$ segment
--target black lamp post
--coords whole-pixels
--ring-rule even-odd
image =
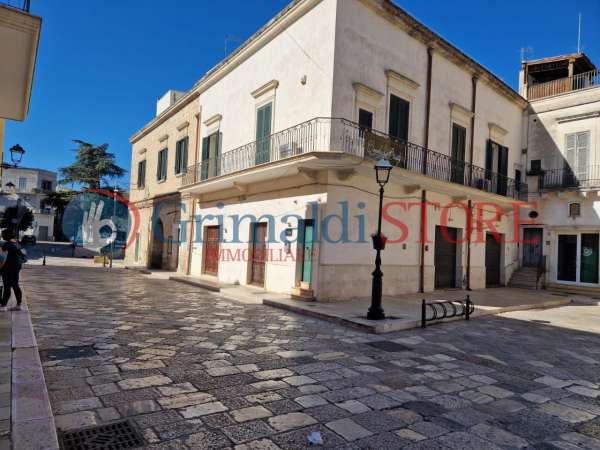
[[[384,192],[384,185],[388,182],[392,166],[385,158],[381,158],[376,164],[374,168],[376,173],[376,180],[380,187],[379,195],[378,225],[376,234],[372,235],[373,245],[376,251],[375,266],[373,273],[371,306],[368,311],[367,319],[372,320],[382,320],[386,318],[382,306],[382,280],[383,274],[381,270],[381,258],[380,253],[385,247],[386,238],[381,234],[382,218],[382,212]]]
[[[15,168],[16,167],[17,167],[20,163],[25,152],[25,150],[18,143],[10,148],[11,160]]]

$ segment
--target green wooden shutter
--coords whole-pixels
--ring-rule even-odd
[[[270,142],[269,138],[271,133],[272,104],[270,103],[261,107],[257,111],[256,138],[256,156],[255,160],[256,164],[262,164],[270,161]]]
[[[409,102],[394,95],[390,95],[389,123],[389,133],[391,136],[401,140],[408,140],[410,103]]]
[[[175,174],[179,174],[180,172],[181,149],[181,141],[177,141],[176,146],[175,160],[175,164],[174,171],[175,169]]]
[[[208,177],[209,157],[209,153],[210,137],[208,136],[203,138],[202,143],[202,157],[201,176],[202,181]]]
[[[504,146],[499,146],[498,157],[498,184],[497,193],[501,195],[506,195],[507,191],[507,185],[508,163],[508,148]]]
[[[491,139],[488,139],[487,142],[486,148],[485,171],[485,175],[486,179],[490,180],[492,179],[493,165],[493,150],[492,143]]]
[[[187,169],[188,163],[188,145],[189,139],[186,137],[182,142],[182,154],[180,160],[181,167],[181,171],[185,171]]]

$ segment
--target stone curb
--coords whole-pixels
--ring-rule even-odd
[[[22,311],[12,312],[12,375],[11,402],[11,426],[12,448],[16,450],[58,450],[59,446],[54,419],[50,403],[37,344],[29,312],[24,302]]]
[[[269,306],[293,312],[306,316],[316,318],[335,323],[349,328],[374,334],[382,334],[417,328],[421,327],[421,320],[408,319],[384,320],[379,322],[371,321],[365,319],[348,317],[318,310],[318,302],[310,303],[311,307],[305,306],[300,306],[281,300],[277,300],[263,299],[263,304]],[[541,309],[562,306],[572,303],[570,299],[562,299],[558,300],[553,300],[537,304],[529,304],[498,308],[494,310],[481,309],[476,306],[475,311],[471,316],[473,318],[499,314],[509,312],[534,309]],[[436,321],[428,322],[428,326],[436,324],[460,320],[464,320],[464,316]]]

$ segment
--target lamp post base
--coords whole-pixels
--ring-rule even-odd
[[[384,311],[382,308],[377,309],[369,308],[367,316],[368,321],[369,320],[382,320],[386,319]]]

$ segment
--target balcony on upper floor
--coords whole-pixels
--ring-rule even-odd
[[[534,100],[544,98],[575,91],[592,88],[600,86],[600,72],[597,70],[593,70],[584,73],[540,83],[528,85],[527,98],[530,100]]]
[[[540,192],[546,191],[573,190],[583,189],[584,190],[600,188],[600,164],[588,165],[585,169],[579,171],[575,171],[569,167],[554,169],[544,170],[539,175],[538,187]]]
[[[289,173],[290,165],[297,161],[304,161],[303,166],[311,168],[342,168],[345,160],[347,166],[366,158],[374,160],[384,156],[396,167],[418,175],[514,199],[525,199],[527,192],[527,184],[463,161],[456,160],[447,155],[431,150],[407,141],[397,139],[378,131],[364,128],[353,122],[340,118],[316,118],[271,135],[264,139],[224,152],[216,158],[210,158],[188,168],[182,179],[182,189],[194,192],[202,185],[234,177],[243,185],[243,175],[250,182],[259,180],[259,172],[270,171],[262,179],[279,177]],[[321,158],[320,161],[309,161],[309,158]]]
[[[41,18],[30,14],[29,10],[30,0],[0,0],[0,68],[0,119],[9,119],[22,121],[26,118],[28,111],[41,27]]]

